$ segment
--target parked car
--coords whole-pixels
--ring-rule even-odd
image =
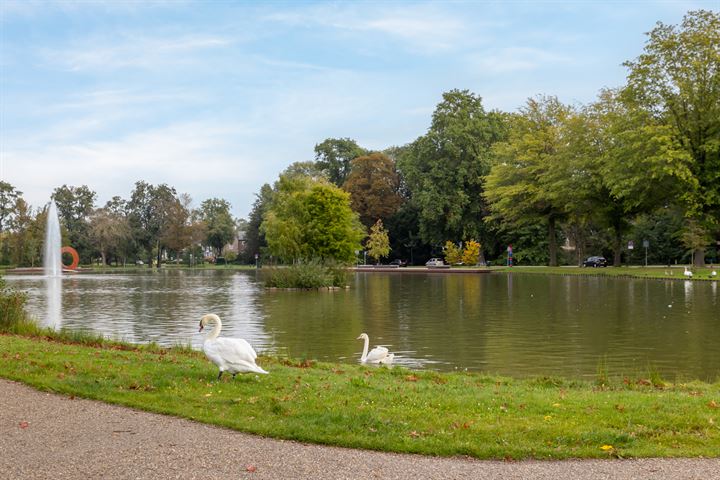
[[[442,259],[438,258],[431,258],[431,259],[427,261],[425,265],[428,266],[440,266],[444,265],[444,263]]]
[[[583,267],[607,267],[607,261],[604,257],[600,256],[591,256],[586,259],[583,263]]]
[[[399,259],[395,259],[388,264],[391,265],[396,265],[399,267],[405,267],[407,266],[407,262],[403,260]]]

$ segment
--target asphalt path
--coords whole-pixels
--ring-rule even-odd
[[[40,392],[21,384],[0,379],[0,479],[315,479],[550,479],[554,480],[621,479],[720,479],[720,458],[708,459],[577,460],[563,461],[483,461],[465,458],[445,458],[387,453],[313,445],[254,436],[173,417],[149,413],[93,401]]]

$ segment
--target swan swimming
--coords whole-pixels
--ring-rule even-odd
[[[369,338],[366,333],[362,333],[357,339],[360,340],[360,339],[364,340],[364,348],[360,359],[361,363],[368,363],[391,364],[394,358],[394,354],[388,352],[387,348],[381,346],[377,346],[368,353],[369,342]]]
[[[206,314],[201,318],[198,331],[202,332],[205,325],[211,322],[215,324],[212,330],[205,338],[203,345],[203,350],[206,355],[219,369],[218,379],[220,379],[224,371],[228,371],[234,378],[237,373],[255,373],[266,374],[270,373],[255,364],[257,355],[253,348],[246,340],[238,338],[218,338],[222,325],[220,318],[214,314]]]

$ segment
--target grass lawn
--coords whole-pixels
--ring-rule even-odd
[[[620,277],[655,278],[662,279],[688,280],[683,274],[684,270],[682,266],[675,266],[671,267],[663,266],[653,266],[643,267],[637,266],[609,267],[599,268],[568,266],[557,267],[537,266],[515,266],[511,267],[492,267],[492,271],[540,274],[571,275],[590,275]],[[692,268],[693,274],[692,280],[716,281],[720,280],[720,268],[716,267],[712,268],[708,267],[704,268]],[[711,276],[712,271],[719,272],[715,277]]]
[[[603,384],[547,378],[521,380],[468,373],[441,373],[392,368],[291,361],[277,358],[260,358],[258,362],[270,375],[229,377],[216,381],[217,370],[201,353],[185,348],[165,349],[103,342],[39,332],[35,336],[0,334],[0,376],[29,384],[38,389],[87,398],[183,417],[265,436],[360,448],[439,455],[467,455],[479,458],[516,459],[529,458],[684,457],[720,455],[720,383],[663,384],[659,379],[615,379]]]

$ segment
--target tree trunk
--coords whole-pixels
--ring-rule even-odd
[[[104,249],[102,252],[101,250],[102,266],[105,267],[107,263],[106,260],[106,255]]]
[[[622,240],[622,234],[620,228],[615,228],[614,254],[613,265],[615,267],[621,267]]]
[[[556,228],[556,224],[554,216],[550,216],[548,220],[548,229],[549,251],[549,266],[557,266],[557,247]]]
[[[693,252],[693,260],[692,262],[694,267],[705,267],[705,249],[703,248],[696,248]]]

